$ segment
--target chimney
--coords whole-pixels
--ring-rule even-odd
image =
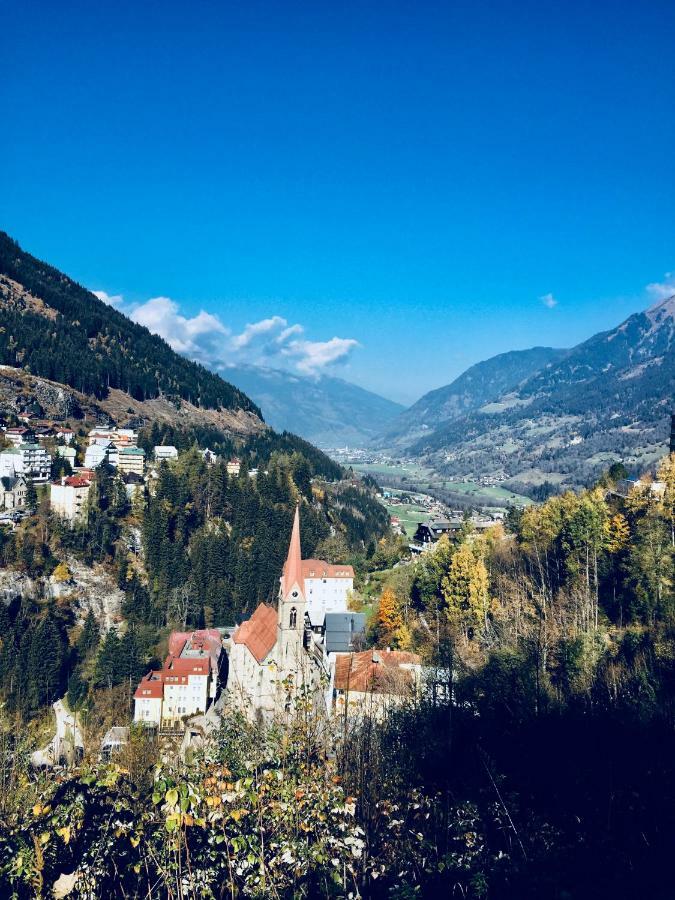
[[[65,486],[66,481],[66,477],[64,476],[62,476],[61,479],[61,486]]]

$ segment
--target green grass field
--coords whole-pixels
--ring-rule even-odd
[[[369,473],[377,478],[378,474],[385,475],[408,481],[413,492],[425,492],[432,488],[440,488],[463,496],[479,505],[483,501],[501,502],[506,506],[510,504],[527,505],[532,502],[528,497],[517,494],[501,486],[484,486],[468,481],[452,482],[427,467],[412,463],[398,465],[379,463],[359,463],[353,465],[354,470],[363,473]]]

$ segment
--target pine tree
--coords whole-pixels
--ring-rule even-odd
[[[106,635],[99,650],[96,666],[96,682],[102,686],[111,687],[120,683],[124,679],[121,643],[115,630],[111,628]]]
[[[87,615],[82,631],[79,636],[77,643],[77,648],[80,658],[84,659],[92,649],[98,646],[100,639],[100,631],[98,623],[91,608]]]

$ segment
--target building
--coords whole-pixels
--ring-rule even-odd
[[[233,458],[228,461],[226,465],[227,473],[230,475],[238,476],[240,474],[241,466],[241,460],[237,458]]]
[[[349,612],[330,612],[325,615],[324,641],[326,654],[352,651],[360,649],[359,645],[364,646],[365,640],[366,617],[364,613]]]
[[[63,440],[66,445],[70,445],[73,440],[75,435],[73,430],[65,427],[57,426],[55,429],[55,437],[59,440]]]
[[[96,442],[92,443],[86,448],[84,460],[84,467],[92,469],[96,469],[104,462],[108,462],[109,451],[112,446],[110,441],[101,439],[100,442]]]
[[[161,671],[149,671],[140,682],[134,695],[135,704],[134,721],[165,728],[175,727],[184,719],[206,711],[210,703],[216,696],[221,677],[222,641],[220,633],[216,628],[191,632],[173,632],[169,639],[169,651]]]
[[[267,719],[290,712],[299,694],[310,698],[315,705],[323,703],[323,679],[328,677],[328,663],[325,651],[323,628],[327,605],[344,602],[354,578],[349,566],[333,566],[321,560],[302,560],[300,538],[299,510],[296,509],[288,553],[281,578],[277,607],[261,603],[249,619],[241,623],[232,635],[227,690],[234,702],[252,719]],[[317,624],[316,628],[309,615],[313,608]]]
[[[56,452],[57,456],[61,458],[66,459],[72,468],[76,467],[75,466],[76,458],[76,450],[74,447],[64,446],[56,446]]]
[[[119,449],[119,454],[117,466],[120,473],[124,475],[133,473],[142,477],[144,473],[145,463],[145,454],[144,449],[132,446]]]
[[[302,560],[302,571],[306,592],[308,617],[313,628],[323,628],[325,615],[329,613],[347,611],[349,598],[353,590],[354,573],[352,565],[332,565],[324,561],[315,559]]]
[[[50,478],[52,458],[49,453],[38,444],[23,443],[11,449],[0,452],[0,477],[22,475],[28,480],[36,482],[45,482]]]
[[[82,520],[86,514],[86,510],[92,484],[90,480],[79,476],[64,477],[50,485],[50,505],[53,512],[71,523]]]
[[[21,475],[5,476],[0,477],[0,509],[5,510],[10,510],[24,507],[26,502],[27,486],[25,478]]]
[[[208,448],[200,451],[202,458],[207,465],[212,465],[216,463],[220,458],[212,451]]]
[[[91,444],[101,441],[107,441],[124,446],[136,446],[138,437],[137,433],[132,429],[107,428],[97,427],[90,432],[88,436],[89,442]]]
[[[368,716],[380,717],[391,705],[398,705],[413,697],[420,688],[422,668],[420,657],[413,653],[405,651],[369,649],[359,653],[339,653],[331,658],[331,678],[330,701],[333,714],[350,718]]]
[[[174,446],[166,445],[154,446],[154,458],[157,462],[161,462],[163,460],[175,460],[178,456],[178,449]]]
[[[6,428],[4,433],[6,438],[14,448],[26,443],[32,443],[35,439],[34,431],[24,426]]]

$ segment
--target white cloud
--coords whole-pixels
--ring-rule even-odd
[[[96,297],[120,309],[134,321],[165,339],[174,350],[213,369],[222,371],[238,364],[262,364],[287,368],[300,374],[315,376],[327,368],[344,362],[359,344],[355,339],[334,337],[326,341],[314,341],[298,338],[306,329],[299,323],[289,325],[284,317],[276,315],[249,324],[237,335],[215,315],[202,310],[192,317],[182,315],[178,304],[169,297],[158,296],[136,305],[126,305],[121,295],[112,296],[97,290]]]
[[[299,324],[295,324],[286,328],[274,339],[277,344],[281,344],[288,340],[288,338],[296,334],[300,334],[304,332],[303,326]]]
[[[91,292],[99,299],[108,305],[118,308],[123,305],[123,297],[120,295],[109,295],[106,291],[95,290]]]
[[[252,323],[247,324],[243,332],[233,338],[232,343],[236,349],[240,349],[249,345],[256,337],[267,333],[280,327],[287,326],[287,320],[277,315],[263,320],[256,323]]]
[[[675,273],[667,272],[664,277],[664,281],[660,282],[651,283],[647,285],[646,289],[656,303],[669,298],[675,294]]]
[[[334,337],[325,342],[303,340],[290,342],[281,352],[285,355],[294,358],[297,370],[303,374],[310,375],[315,375],[328,366],[345,361],[354,349],[360,344],[354,339]]]
[[[557,299],[555,298],[553,294],[549,292],[539,297],[540,302],[548,308],[553,309],[558,303]]]
[[[129,310],[130,319],[145,326],[152,332],[164,338],[174,350],[208,365],[218,360],[222,350],[222,346],[230,334],[230,330],[216,316],[201,310],[196,316],[189,318],[180,314],[178,304],[169,298],[159,296]]]

